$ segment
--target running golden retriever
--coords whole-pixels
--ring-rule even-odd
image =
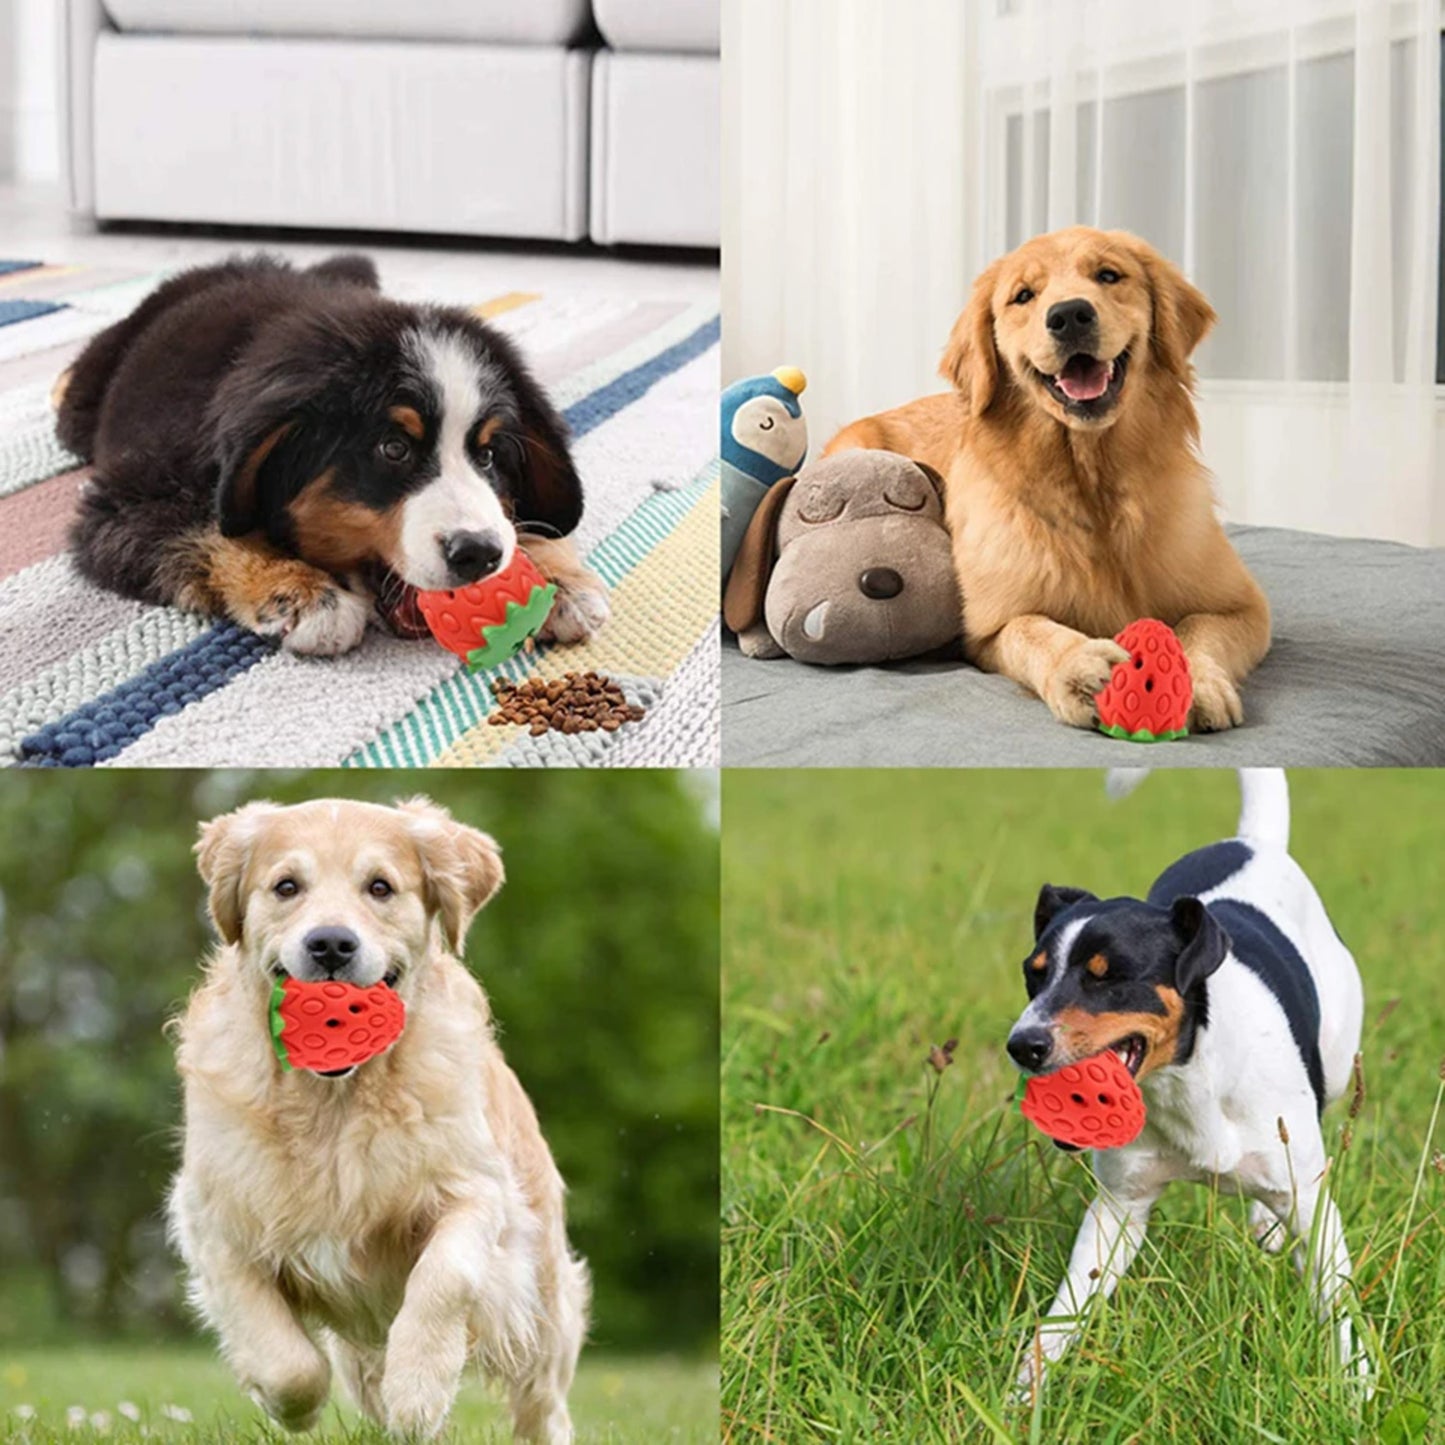
[[[1193,729],[1219,731],[1243,721],[1238,686],[1268,651],[1270,638],[1269,604],[1229,543],[1214,513],[1210,480],[1198,456],[1191,355],[1216,318],[1205,297],[1147,244],[1127,233],[1075,228],[1035,238],[990,266],[978,279],[946,347],[940,371],[957,388],[848,425],[826,447],[827,454],[854,447],[892,450],[929,464],[947,478],[947,513],[962,594],[966,655],[982,669],[1005,674],[1038,694],[1062,722],[1087,727],[1095,721],[1094,697],[1126,654],[1111,638],[1133,619],[1155,616],[1174,627],[1189,659],[1194,683]]]
[[[561,1180],[527,1097],[495,1040],[487,998],[458,957],[470,921],[504,881],[495,842],[420,798],[392,808],[347,801],[316,801],[290,808],[257,802],[202,826],[197,853],[221,942],[176,1027],[185,1112],[183,1163],[168,1200],[172,1234],[189,1268],[191,1295],[245,1389],[280,1424],[298,1431],[314,1426],[326,1403],[333,1369],[359,1409],[400,1436],[434,1436],[444,1425],[469,1358],[508,1387],[516,1436],[558,1445],[573,1438],[566,1400],[586,1326],[589,1280],[566,1240]],[[287,975],[395,988],[407,1007],[405,1028],[392,1049],[336,1076],[282,1069],[270,1038],[268,1003],[275,979]]]

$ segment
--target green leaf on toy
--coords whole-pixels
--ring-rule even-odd
[[[509,599],[505,606],[505,616],[502,621],[484,626],[481,630],[483,645],[466,654],[468,670],[475,672],[500,665],[513,656],[540,628],[547,618],[557,591],[555,583],[534,587],[525,605]]]
[[[269,1022],[273,1048],[284,1069],[289,1071],[293,1068],[281,1039],[286,1027],[286,1023],[280,1012],[285,996],[285,976],[275,979],[271,993],[269,1012]]]
[[[1167,731],[1157,735],[1146,728],[1131,732],[1119,725],[1109,725],[1099,724],[1099,731],[1104,734],[1122,740],[1143,743],[1149,743],[1181,739],[1189,736],[1187,728]]]

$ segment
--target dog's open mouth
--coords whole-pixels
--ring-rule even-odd
[[[1110,361],[1085,353],[1076,353],[1069,357],[1064,366],[1052,376],[1036,371],[1039,381],[1054,398],[1069,411],[1082,416],[1095,417],[1104,415],[1117,401],[1128,369],[1129,355],[1126,350]]]
[[[1136,1076],[1144,1060],[1147,1050],[1146,1040],[1140,1034],[1132,1034],[1110,1046],[1110,1051],[1116,1055],[1128,1070],[1131,1076]]]
[[[379,618],[395,636],[412,639],[428,637],[429,631],[418,602],[418,590],[389,568],[378,566],[368,569],[366,581],[373,594],[375,610]]]

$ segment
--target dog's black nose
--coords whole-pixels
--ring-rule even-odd
[[[1046,325],[1053,338],[1065,344],[1091,337],[1097,327],[1098,317],[1095,307],[1087,299],[1076,298],[1056,303],[1049,308],[1046,317]]]
[[[1007,1051],[1020,1068],[1036,1072],[1047,1060],[1052,1048],[1052,1037],[1048,1030],[1036,1027],[1015,1029],[1010,1035],[1007,1042]]]
[[[897,571],[884,567],[876,567],[865,570],[858,579],[859,590],[868,598],[878,600],[885,600],[897,597],[902,591],[904,586],[903,579]]]
[[[304,937],[303,946],[314,964],[333,975],[349,964],[360,946],[360,940],[352,930],[339,926],[313,928]]]
[[[488,576],[497,570],[502,557],[502,547],[491,533],[460,531],[447,535],[442,541],[441,550],[456,585],[465,585]]]

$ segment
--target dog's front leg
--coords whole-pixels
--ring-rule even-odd
[[[506,1208],[499,1193],[456,1206],[439,1220],[407,1281],[403,1302],[389,1330],[381,1392],[388,1428],[402,1436],[431,1438],[441,1429],[451,1408],[473,1339],[491,1363],[512,1363],[528,1351],[535,1341],[537,1298],[534,1266],[525,1253],[509,1247],[505,1238]]]
[[[1238,604],[1225,611],[1192,613],[1180,620],[1175,629],[1190,665],[1194,699],[1190,719],[1191,730],[1203,732],[1224,730],[1243,722],[1243,711],[1237,687],[1267,653],[1271,636],[1270,610],[1264,594],[1247,574],[1241,575],[1236,588]]]
[[[524,534],[517,539],[530,559],[547,580],[556,584],[557,592],[551,611],[539,634],[542,639],[566,643],[585,642],[610,619],[611,610],[605,583],[583,564],[571,539],[542,538]]]
[[[1058,720],[1076,727],[1091,727],[1096,720],[1095,696],[1108,682],[1115,664],[1128,658],[1128,653],[1110,638],[1093,638],[1039,614],[1013,617],[988,637],[968,639],[968,655],[980,668],[1008,676],[1042,697]]]
[[[188,535],[172,546],[160,569],[167,593],[181,608],[227,619],[252,632],[276,639],[290,652],[307,655],[330,656],[350,651],[362,640],[371,612],[371,601],[345,588],[326,572],[286,555],[259,536],[227,538],[214,528]]]
[[[1097,1295],[1108,1298],[1142,1245],[1156,1193],[1123,1198],[1102,1193],[1091,1204],[1081,1224],[1065,1275],[1046,1319],[1036,1329],[1017,1381],[1017,1397],[1028,1400],[1041,1383],[1048,1364],[1061,1357],[1077,1336],[1088,1304]]]
[[[291,1307],[271,1278],[249,1265],[228,1257],[211,1254],[203,1260],[193,1281],[193,1295],[220,1337],[223,1352],[245,1390],[275,1421],[291,1431],[304,1431],[314,1427],[328,1398],[331,1372],[328,1361],[299,1323]]]

